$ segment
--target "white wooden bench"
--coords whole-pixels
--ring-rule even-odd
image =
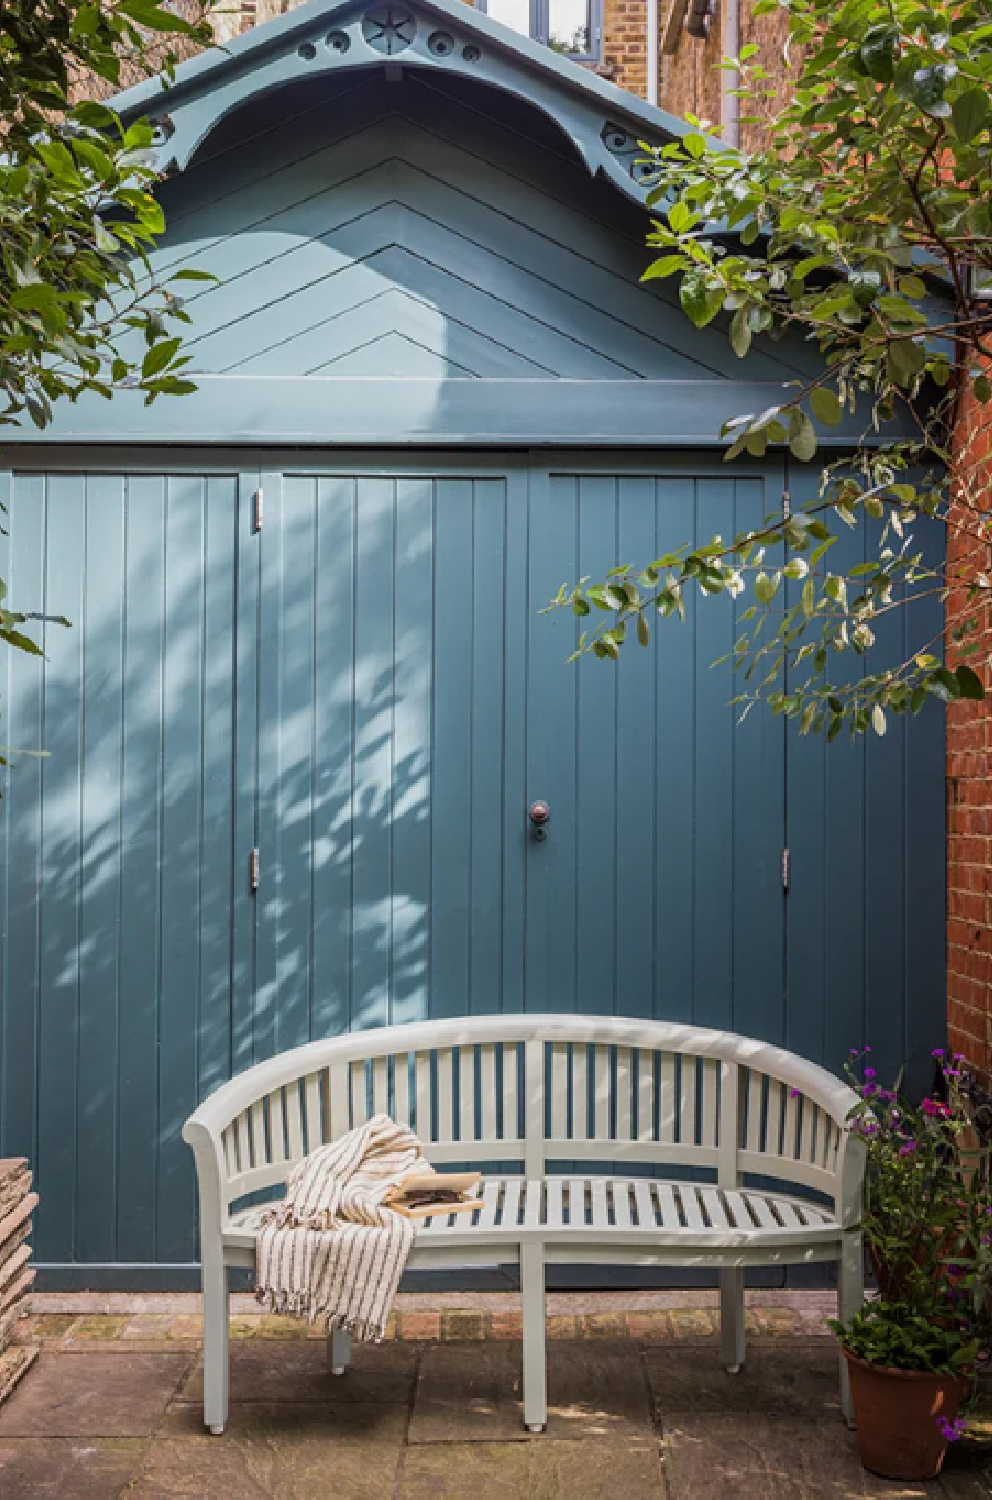
[[[489,1016],[430,1022],[350,1034],[301,1047],[254,1066],[214,1092],[188,1120],[182,1133],[195,1152],[198,1181],[205,1330],[204,1424],[222,1433],[228,1417],[228,1268],[253,1268],[255,1234],[263,1208],[244,1201],[284,1183],[293,1162],[379,1111],[414,1126],[432,1163],[476,1164],[484,1173],[484,1208],[473,1214],[441,1215],[423,1223],[409,1264],[422,1268],[517,1264],[523,1292],[523,1421],[533,1431],[546,1423],[545,1265],[566,1263],[706,1268],[719,1271],[723,1363],[735,1373],[745,1358],[743,1285],[745,1267],[837,1261],[840,1315],[847,1318],[863,1301],[863,1257],[860,1227],[864,1150],[844,1125],[856,1095],[830,1073],[783,1050],[734,1035],[674,1024],[572,1016]],[[347,1335],[334,1335],[329,1352],[334,1371],[341,1374],[351,1354]],[[843,1412],[851,1420],[850,1400],[842,1369]]]

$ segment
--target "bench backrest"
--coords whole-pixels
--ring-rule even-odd
[[[236,1200],[284,1182],[294,1161],[379,1112],[412,1124],[433,1163],[520,1163],[525,1176],[535,1179],[560,1163],[610,1162],[712,1170],[719,1186],[734,1187],[749,1173],[815,1190],[834,1199],[838,1210],[860,1194],[860,1158],[843,1169],[850,1139],[843,1125],[856,1095],[830,1073],[781,1049],[727,1033],[674,1024],[573,1016],[494,1016],[422,1023],[357,1033],[310,1044],[256,1065],[217,1090],[185,1124],[184,1136],[196,1152],[202,1195],[206,1173],[223,1213]]]

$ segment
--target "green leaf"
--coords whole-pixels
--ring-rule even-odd
[[[181,338],[176,338],[160,340],[151,346],[146,353],[143,360],[141,372],[143,379],[149,379],[156,375],[168,366],[177,354],[182,342]]]
[[[830,388],[819,386],[810,391],[809,404],[814,416],[828,425],[835,426],[840,422],[842,414],[842,408],[837,394]]]
[[[642,647],[647,647],[650,642],[650,626],[645,612],[642,609],[637,616],[637,638]]]
[[[958,95],[953,101],[951,107],[951,115],[955,133],[961,141],[967,143],[973,140],[987,123],[989,116],[989,103],[986,90],[974,87]]]
[[[741,308],[735,313],[730,326],[730,342],[735,354],[740,358],[744,358],[750,347],[752,336],[751,328],[748,321],[746,308]]]
[[[790,450],[799,461],[808,462],[814,457],[817,449],[817,441],[815,429],[807,414],[797,407],[790,420],[789,441]]]
[[[877,703],[872,707],[871,718],[872,726],[875,732],[880,737],[885,735],[887,726],[885,713],[881,706]]]
[[[955,673],[961,697],[976,701],[982,700],[986,694],[982,680],[972,668],[966,665],[962,665],[957,668]]]

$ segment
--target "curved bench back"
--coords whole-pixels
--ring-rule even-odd
[[[758,1174],[829,1195],[841,1211],[841,1177],[848,1139],[843,1123],[857,1096],[834,1076],[786,1051],[728,1033],[666,1023],[573,1016],[494,1016],[422,1023],[346,1035],[301,1047],[254,1066],[217,1090],[187,1121],[183,1136],[195,1148],[202,1192],[206,1173],[223,1211],[237,1199],[284,1182],[294,1161],[379,1112],[413,1126],[434,1164],[519,1161],[528,1178],[541,1176],[557,1162],[606,1162],[711,1169],[722,1187],[736,1187],[744,1174]],[[849,1162],[844,1199],[860,1192],[860,1160],[853,1175]]]

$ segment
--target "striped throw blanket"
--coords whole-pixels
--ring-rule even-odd
[[[409,1128],[379,1114],[337,1140],[316,1150],[298,1164],[289,1177],[287,1196],[266,1215],[256,1238],[257,1299],[274,1311],[301,1315],[313,1321],[326,1316],[328,1329],[340,1327],[363,1339],[380,1339],[417,1229],[413,1221],[384,1206],[383,1199],[409,1174],[433,1171],[421,1154],[420,1142]]]

